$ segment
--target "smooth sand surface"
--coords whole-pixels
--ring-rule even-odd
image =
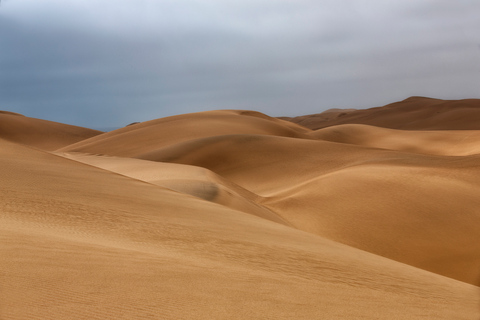
[[[79,153],[57,153],[60,155],[84,163],[129,177],[173,190],[178,192],[223,205],[227,207],[258,216],[277,222],[284,224],[289,223],[265,207],[256,204],[261,197],[227,180],[207,169],[201,167],[148,161],[139,159],[95,155]]]
[[[56,124],[46,121],[38,125],[47,135],[41,139],[15,118],[29,118],[3,112],[9,128],[0,132],[0,319],[480,319],[480,171],[477,138],[479,134],[467,124],[465,130],[424,130],[408,131],[367,124],[343,124],[314,131],[293,123],[269,117],[258,112],[223,110],[176,116],[137,124],[113,131],[66,143]],[[397,116],[400,122],[405,116],[400,108]]]
[[[15,142],[50,151],[60,148],[85,139],[93,137],[102,133],[101,131],[94,130],[55,122],[32,118],[15,113],[4,111],[0,111],[0,138],[10,141]]]
[[[315,130],[321,128],[342,124],[364,124],[395,129],[416,130],[480,130],[480,99],[446,100],[421,97],[411,97],[401,101],[397,102],[381,107],[357,110],[347,109],[342,112],[335,112],[327,111],[323,113],[290,118],[286,117],[281,117]]]
[[[269,117],[259,112],[234,110],[220,110],[174,116],[153,120],[132,125],[116,130],[67,146],[59,151],[92,153],[126,157],[135,157],[144,153],[166,146],[186,141],[195,138],[210,137],[225,134],[253,134],[308,138],[308,129],[290,122]]]
[[[359,124],[345,124],[325,128],[314,131],[309,135],[321,140],[364,146],[368,147],[385,149],[424,154],[455,156],[462,156],[480,154],[480,130],[454,130],[416,131],[398,130]]]
[[[249,190],[265,198],[262,203],[298,228],[380,255],[471,283],[477,284],[480,267],[479,253],[480,249],[480,183],[479,156],[461,157],[441,157],[366,148],[329,142],[266,136],[237,135],[200,139],[174,147],[168,147],[147,155],[148,160],[167,161],[205,167]]]

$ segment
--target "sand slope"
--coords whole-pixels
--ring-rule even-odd
[[[282,118],[315,130],[321,128],[342,124],[364,124],[388,128],[411,130],[476,130],[480,129],[480,124],[478,120],[480,117],[480,99],[445,100],[422,97],[410,97],[410,98],[381,107],[372,108],[363,110],[348,110],[332,115],[327,110],[326,115],[322,113],[292,118]]]
[[[141,123],[76,141],[64,138],[69,129],[47,121],[38,123],[45,134],[38,140],[32,132],[29,118],[2,112],[6,124],[0,143],[0,319],[480,319],[480,160],[478,136],[471,120],[460,128],[461,118],[423,119],[415,124],[416,132],[389,128],[397,117],[398,127],[413,115],[437,108],[441,100],[414,98],[375,116],[384,125],[342,124],[314,131],[301,126],[251,111],[225,110],[182,115]],[[467,112],[474,117],[477,110],[457,101],[452,114]],[[343,112],[331,109],[330,122],[362,110]],[[436,123],[440,126],[466,130],[431,130]]]
[[[61,156],[84,163],[129,177],[156,185],[185,194],[226,206],[230,208],[251,214],[273,221],[285,224],[290,224],[273,212],[257,203],[260,198],[259,196],[225,179],[209,170],[201,167],[148,161],[137,159],[95,155],[79,153],[57,153]]]
[[[255,135],[233,135],[199,139],[168,147],[143,155],[144,159],[200,166],[211,170],[245,188],[266,198],[264,204],[298,228],[371,252],[467,282],[477,284],[480,270],[480,211],[480,171],[478,167],[479,156],[461,158],[439,157],[372,149],[322,141]],[[431,226],[433,231],[424,230],[426,226]]]
[[[272,118],[258,112],[238,110],[224,110],[220,111],[212,111],[168,117],[131,125],[69,146],[59,150],[65,152],[80,152],[96,154],[103,154],[126,157],[134,157],[155,149],[196,138],[216,136],[223,134],[258,134],[308,138],[306,135],[310,130],[290,122]]]
[[[447,130],[425,131],[397,130],[358,124],[345,124],[328,127],[314,131],[309,135],[321,140],[351,144],[369,147],[425,154],[453,156],[463,156],[476,154],[480,154],[480,131],[476,130]]]
[[[1,252],[2,294],[1,316],[7,319],[229,319],[328,318],[348,319],[371,318],[423,319],[427,317],[439,319],[468,319],[477,313],[476,287],[354,249],[263,219],[119,175],[9,143],[0,141],[2,176],[0,187],[5,196],[1,203]]]
[[[26,117],[22,115],[10,112],[0,111],[0,138],[10,141],[24,144],[36,147],[45,150],[54,150],[97,135],[103,133],[100,131],[63,124],[44,120]]]

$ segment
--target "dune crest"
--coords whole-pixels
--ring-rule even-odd
[[[476,130],[452,130],[418,131],[391,129],[358,124],[344,124],[324,128],[314,131],[309,135],[321,140],[357,145],[368,147],[424,154],[452,156],[466,156],[480,153],[480,131]]]
[[[211,111],[175,116],[143,122],[109,132],[103,134],[57,150],[63,152],[81,152],[126,157],[135,157],[155,149],[201,137],[210,137],[225,134],[250,134],[273,135],[292,137],[308,138],[307,134],[311,130],[288,122],[257,113],[235,110],[222,110],[218,111]]]
[[[38,119],[28,117],[15,113],[3,111],[0,114],[0,138],[10,141],[35,147],[45,150],[51,151],[100,134],[103,132],[95,130],[74,126]]]
[[[208,170],[201,167],[166,163],[162,163],[130,158],[110,157],[77,153],[57,153],[64,157],[129,177],[156,185],[185,194],[226,206],[226,207],[251,214],[276,222],[289,225],[290,224],[273,212],[257,203],[259,196],[227,180]]]
[[[480,99],[445,100],[422,97],[411,97],[402,101],[396,102],[385,106],[351,111],[347,112],[341,116],[331,117],[325,117],[320,114],[309,115],[293,118],[282,118],[302,125],[311,129],[316,130],[322,128],[343,124],[363,124],[394,129],[413,130],[480,130],[480,124],[477,120],[480,116]]]

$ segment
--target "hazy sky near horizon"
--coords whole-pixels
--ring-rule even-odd
[[[480,0],[280,0],[129,0],[3,0],[0,5],[0,109],[21,113],[29,116],[88,127],[105,128],[177,114],[217,109],[248,109],[260,111],[273,116],[317,113],[330,108],[362,108],[379,106],[415,95],[447,99],[480,98]]]

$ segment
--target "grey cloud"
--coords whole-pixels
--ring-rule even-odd
[[[470,1],[458,1],[451,16],[445,14],[452,6],[443,1],[228,1],[120,1],[113,2],[105,1],[44,1],[44,8],[36,1],[16,2],[12,0],[0,7],[0,108],[44,118],[87,126],[112,126],[180,113],[223,108],[255,109],[273,115],[291,115],[317,112],[333,107],[368,107],[390,102],[412,95],[430,95],[441,98],[458,97],[473,97],[477,93],[471,84],[478,83],[480,55],[475,33],[480,23],[470,15],[479,5]]]

